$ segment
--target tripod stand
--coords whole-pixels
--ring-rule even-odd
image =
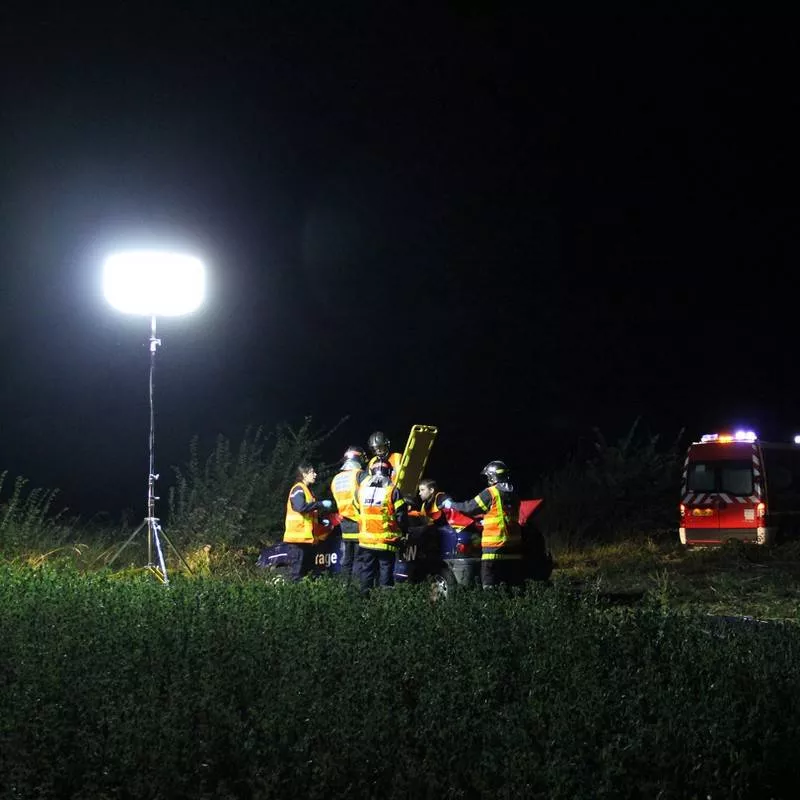
[[[162,341],[156,337],[156,316],[151,316],[149,384],[149,405],[150,417],[149,440],[149,466],[147,486],[147,498],[146,515],[143,521],[133,532],[107,563],[109,567],[143,529],[147,527],[147,563],[146,568],[165,584],[170,584],[161,542],[162,537],[191,574],[191,569],[183,556],[162,529],[159,518],[155,514],[155,502],[158,498],[155,494],[155,483],[159,476],[155,471],[154,456],[154,378],[156,350]],[[157,563],[152,562],[154,551],[157,557]]]

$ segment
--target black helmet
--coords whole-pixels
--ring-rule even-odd
[[[351,445],[346,450],[343,457],[343,461],[355,460],[363,464],[365,457],[365,452],[359,445]]]
[[[381,456],[388,453],[390,445],[390,441],[382,431],[376,431],[371,434],[368,440],[368,446],[375,455]]]
[[[380,459],[374,459],[369,468],[372,476],[382,475],[387,478],[391,477],[393,467],[390,462]]]
[[[509,470],[505,463],[499,460],[495,460],[488,463],[480,473],[487,478],[487,482],[489,486],[508,479],[509,475]]]

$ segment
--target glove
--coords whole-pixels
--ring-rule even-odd
[[[448,498],[443,501],[442,506],[444,509],[448,509],[448,510],[452,508],[453,503],[452,499]]]
[[[326,499],[321,501],[321,504],[323,508],[327,509],[331,509],[333,505],[332,501],[328,499]]]

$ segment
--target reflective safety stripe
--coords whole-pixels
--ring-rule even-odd
[[[482,540],[482,559],[486,560],[502,558],[513,559],[521,558],[522,541],[521,532],[518,520],[519,516],[519,504],[509,497],[504,501],[501,493],[497,486],[490,486],[488,490],[491,496],[492,501],[484,516]]]
[[[294,510],[291,503],[291,497],[299,487],[303,492],[305,504],[315,502],[315,498],[308,486],[301,481],[293,485],[289,493],[286,506],[286,513],[285,530],[283,541],[291,543],[313,543],[315,539],[315,530],[318,526],[317,519],[317,511],[315,510],[306,514],[302,514]]]
[[[501,552],[491,552],[489,553],[484,553],[482,556],[482,560],[522,560],[522,554],[504,554]]]
[[[335,500],[339,513],[344,517],[357,522],[359,521],[359,513],[355,506],[355,494],[358,488],[357,478],[360,470],[354,469],[339,472],[333,479],[331,483],[331,491]]]
[[[400,498],[396,503],[393,498],[394,487],[390,484],[384,487],[362,484],[358,491],[358,504],[360,508],[360,521],[359,542],[360,546],[370,549],[385,550],[396,550],[401,534],[395,516],[396,509],[404,502]]]

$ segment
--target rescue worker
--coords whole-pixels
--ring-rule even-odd
[[[522,566],[523,554],[522,532],[519,523],[519,512],[520,502],[511,482],[508,468],[503,461],[490,461],[480,473],[486,477],[488,486],[471,500],[459,503],[447,498],[442,503],[443,508],[451,508],[469,516],[483,514],[483,528],[481,542],[482,553],[481,562],[481,580],[484,590],[503,584],[510,586],[519,585],[523,582]]]
[[[387,461],[379,460],[372,463],[369,478],[361,484],[356,495],[355,507],[360,516],[359,545],[356,558],[358,579],[362,593],[366,593],[377,581],[379,586],[389,587],[394,585],[394,570],[397,552],[408,529],[408,516],[406,504],[399,491],[391,482],[391,464]]]
[[[418,494],[420,499],[419,510],[410,510],[409,515],[408,546],[400,550],[399,557],[407,562],[408,582],[415,583],[421,581],[425,576],[430,563],[439,564],[441,553],[441,534],[450,527],[447,517],[441,506],[447,496],[444,492],[438,490],[436,481],[426,478],[421,480],[418,486]]]
[[[361,447],[353,445],[346,450],[341,469],[333,478],[331,484],[331,491],[338,511],[341,516],[340,524],[343,543],[343,553],[340,574],[347,581],[352,577],[353,567],[359,539],[359,515],[355,506],[358,487],[368,474],[364,469],[365,453]]]
[[[317,501],[309,487],[316,481],[317,475],[316,470],[311,464],[303,463],[297,467],[297,479],[291,488],[287,499],[284,541],[288,546],[290,580],[297,582],[312,571],[314,564],[314,546],[317,541],[322,541],[327,538],[329,531],[319,520],[319,509],[331,509],[333,505],[331,500]]]
[[[381,460],[388,461],[392,468],[391,481],[395,482],[398,476],[402,454],[395,452],[390,452],[390,448],[391,442],[382,431],[375,431],[370,436],[368,440],[368,447],[373,456],[369,462],[367,468],[369,471],[374,463]]]
[[[420,513],[426,519],[428,524],[440,524],[447,521],[442,506],[443,503],[448,497],[445,492],[439,491],[436,481],[424,477],[420,482],[418,486],[418,492],[421,502]]]

